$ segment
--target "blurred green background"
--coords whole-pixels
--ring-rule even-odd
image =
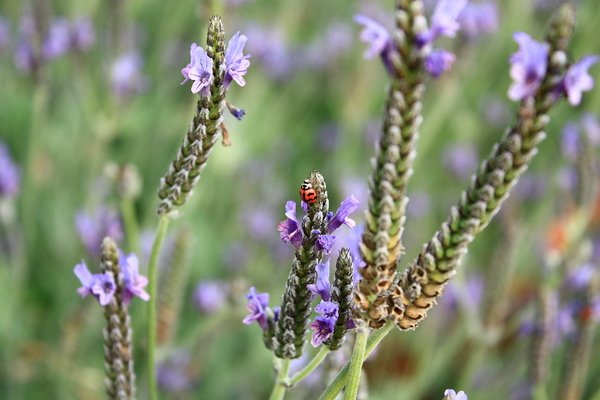
[[[271,293],[271,304],[278,304],[291,263],[292,247],[280,241],[276,225],[283,217],[285,201],[297,198],[297,188],[314,168],[326,177],[332,207],[352,192],[364,205],[369,164],[385,99],[386,75],[379,60],[364,60],[353,15],[361,11],[391,26],[393,1],[231,1],[223,4],[195,1],[16,1],[0,0],[0,15],[9,26],[9,44],[0,48],[0,137],[22,170],[22,191],[11,201],[15,211],[6,231],[14,245],[11,257],[0,257],[0,348],[2,352],[0,399],[103,399],[102,312],[93,298],[79,299],[73,266],[83,258],[97,272],[97,261],[85,251],[74,224],[77,211],[122,206],[105,169],[110,163],[134,165],[143,185],[133,204],[140,230],[152,232],[156,225],[157,187],[184,136],[196,99],[181,81],[180,69],[188,63],[190,42],[205,43],[206,22],[214,9],[222,13],[228,38],[238,30],[249,35],[247,50],[252,56],[246,87],[232,86],[227,99],[247,112],[242,122],[225,116],[233,146],[217,145],[193,195],[172,227],[172,234],[186,226],[191,234],[189,265],[176,341],[161,352],[165,356],[184,350],[191,358],[179,375],[190,379],[184,390],[163,392],[164,398],[266,399],[273,381],[271,354],[263,346],[259,328],[240,324],[245,312],[244,295],[250,285]],[[561,132],[566,122],[579,120],[583,112],[599,113],[600,91],[595,90],[575,109],[563,103],[553,112],[548,137],[528,174],[544,188],[538,196],[516,196],[510,203],[518,236],[516,256],[503,260],[503,226],[495,221],[474,243],[453,285],[464,301],[436,307],[416,332],[392,332],[366,366],[370,399],[440,399],[445,388],[464,389],[472,399],[518,398],[527,376],[530,337],[518,334],[518,325],[531,315],[536,286],[543,277],[540,256],[544,234],[559,209],[557,175],[568,162],[561,153]],[[499,2],[498,30],[471,38],[464,36],[439,42],[458,56],[453,69],[427,88],[421,137],[409,192],[412,201],[404,235],[407,262],[415,256],[444,219],[476,167],[468,158],[485,156],[513,118],[515,107],[505,96],[510,83],[507,58],[517,49],[511,33],[524,30],[541,40],[551,9],[540,1],[511,0]],[[14,64],[23,16],[41,10],[51,18],[90,18],[96,37],[90,49],[57,57],[43,66],[40,78]],[[493,346],[482,345],[477,327],[479,300],[470,300],[469,282],[484,275],[487,267],[516,263],[509,294],[514,297],[505,340]],[[597,30],[600,2],[593,0],[578,1],[578,25],[571,50],[572,58],[600,51]],[[208,279],[228,282],[229,302],[215,313],[202,313],[193,303],[195,285]],[[111,85],[111,69],[120,54],[137,52],[142,68],[126,80],[133,85],[129,94],[120,96]],[[145,306],[134,300],[132,309],[140,398],[145,398],[144,357]],[[595,349],[583,398],[599,396],[600,353]],[[311,383],[289,391],[289,399],[312,399],[329,373],[323,369]],[[565,347],[558,346],[552,358],[550,394],[559,386]],[[455,151],[468,172],[463,176],[448,166]],[[127,252],[139,245],[122,243]]]

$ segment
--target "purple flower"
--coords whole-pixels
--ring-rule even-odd
[[[571,288],[577,290],[585,289],[590,283],[592,279],[596,273],[596,269],[591,263],[586,263],[570,271],[567,275],[566,280],[566,284]]]
[[[18,195],[20,188],[20,171],[11,158],[7,146],[0,140],[0,197],[12,197]]]
[[[196,383],[192,373],[192,365],[190,353],[187,351],[179,350],[170,355],[167,359],[159,363],[156,370],[157,382],[160,388],[165,391],[175,393],[184,391],[193,388]]]
[[[363,26],[363,29],[360,35],[360,40],[363,42],[368,44],[368,48],[365,51],[364,58],[371,59],[379,55],[381,58],[387,71],[392,75],[394,71],[390,58],[393,44],[389,32],[384,26],[373,20],[363,15],[358,14],[354,16],[354,21]]]
[[[114,295],[116,290],[116,286],[113,275],[109,273],[97,274],[91,274],[84,261],[83,261],[74,267],[74,273],[80,281],[82,286],[76,290],[83,298],[91,294],[96,298],[101,306],[105,306],[109,304]]]
[[[257,294],[255,288],[251,287],[247,296],[246,296],[248,300],[246,308],[250,314],[244,318],[242,322],[247,325],[248,325],[256,321],[263,330],[268,329],[268,311],[269,293],[261,293]]]
[[[100,253],[101,242],[105,236],[109,236],[117,242],[122,241],[123,235],[121,221],[117,212],[104,207],[98,209],[92,214],[80,211],[75,215],[75,226],[81,240],[89,254],[98,257]]]
[[[467,5],[467,0],[440,0],[437,4],[432,16],[430,29],[417,37],[418,44],[423,46],[434,41],[440,36],[455,37],[456,33],[460,28],[460,26],[457,20],[463,9]]]
[[[271,28],[267,29],[260,26],[253,26],[248,29],[248,35],[254,39],[248,45],[248,51],[252,53],[254,58],[258,59],[262,65],[266,73],[274,80],[279,80],[289,79],[296,71],[300,67],[296,56],[297,53],[288,48],[288,44],[285,39],[283,33],[279,30]]]
[[[228,290],[227,286],[224,282],[216,281],[203,281],[198,284],[194,292],[193,298],[195,304],[198,308],[201,311],[208,314],[212,314],[218,312],[225,304],[228,294]]]
[[[349,215],[353,212],[358,208],[359,204],[358,200],[352,195],[351,196],[342,201],[338,209],[334,215],[329,219],[327,231],[328,234],[331,234],[343,224],[347,226],[352,229],[355,225],[355,221],[349,218]]]
[[[312,324],[310,326],[313,331],[311,342],[312,346],[315,347],[330,339],[333,333],[338,316],[338,305],[330,302],[321,302],[315,307],[315,311],[321,315],[316,317]]]
[[[339,313],[339,306],[335,303],[328,301],[321,301],[315,308],[315,312],[319,314],[323,317],[330,318],[337,320]]]
[[[480,3],[468,3],[458,17],[458,19],[462,31],[469,37],[474,38],[486,33],[490,33],[496,31],[498,27],[498,9],[496,4],[492,2],[484,2]]]
[[[514,40],[519,44],[519,50],[511,56],[510,61],[511,64],[510,75],[514,82],[509,89],[508,95],[511,100],[521,100],[534,95],[536,90],[540,85],[546,73],[549,48],[548,44],[535,41],[527,34],[522,32],[518,32],[513,35]]]
[[[123,297],[123,302],[128,304],[135,295],[144,301],[148,301],[150,298],[149,294],[143,289],[148,284],[148,280],[145,276],[139,275],[139,262],[137,256],[132,253],[126,256],[121,254],[119,263],[124,277],[123,282],[124,286]]]
[[[125,98],[131,95],[142,91],[146,86],[146,79],[141,72],[142,64],[142,59],[137,53],[128,53],[117,58],[112,64],[110,76],[111,86],[116,95],[120,98]]]
[[[250,55],[243,55],[243,50],[248,38],[238,31],[229,41],[225,54],[226,73],[224,83],[226,87],[227,87],[233,79],[238,85],[243,87],[246,83],[243,77],[247,72],[247,70],[250,65],[250,60],[249,62]]]
[[[213,60],[208,55],[204,49],[193,42],[190,49],[190,63],[180,71],[185,79],[180,83],[183,84],[190,80],[194,81],[191,88],[192,93],[200,93],[203,95],[208,95],[210,91],[210,86],[213,80]]]
[[[473,146],[466,144],[455,144],[444,150],[442,157],[444,167],[459,179],[466,179],[476,170],[477,166],[478,158],[476,150]]]
[[[592,90],[595,82],[588,72],[589,68],[600,61],[600,56],[593,55],[589,55],[584,57],[579,61],[571,66],[567,71],[563,79],[562,86],[570,104],[575,106],[580,104],[583,92]]]
[[[452,389],[446,389],[444,393],[445,399],[443,400],[468,400],[468,398],[466,394],[462,391],[460,391],[457,393]]]
[[[576,124],[571,121],[564,126],[562,134],[561,147],[562,152],[569,160],[574,161],[579,157],[580,151],[580,135],[579,130]]]
[[[82,52],[87,50],[93,46],[95,42],[95,37],[94,28],[89,18],[85,17],[80,17],[73,22],[71,28],[71,44],[74,49]]]
[[[442,49],[435,49],[428,54],[425,60],[424,66],[426,70],[432,78],[437,78],[441,76],[444,72],[449,71],[453,64],[455,60],[454,54]]]
[[[66,19],[60,18],[53,21],[49,29],[47,38],[45,40],[42,47],[42,55],[48,60],[56,58],[65,54],[71,49],[71,43],[70,24]]]
[[[331,298],[331,287],[329,279],[330,270],[330,266],[329,261],[323,263],[319,263],[316,268],[317,275],[317,279],[316,284],[310,284],[306,287],[315,295],[319,295],[322,299],[324,301],[328,302]]]
[[[278,226],[278,230],[280,234],[281,239],[285,242],[290,242],[297,248],[301,247],[303,235],[301,226],[296,217],[296,203],[292,201],[288,201],[285,207],[286,211],[285,214],[287,218],[286,220],[279,223]]]
[[[333,246],[335,242],[336,237],[332,235],[319,235],[316,241],[315,245],[318,250],[323,251],[328,255],[332,252]],[[319,232],[318,230],[315,232]]]

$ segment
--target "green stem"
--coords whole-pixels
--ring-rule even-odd
[[[297,384],[304,379],[318,367],[323,361],[330,352],[329,348],[325,346],[321,346],[320,350],[310,362],[301,370],[289,379],[287,386],[291,387]]]
[[[290,367],[291,359],[282,359],[277,358],[273,359],[280,365],[277,367],[278,373],[277,378],[270,396],[269,399],[272,400],[281,400],[284,398],[287,387],[286,383],[288,380],[288,375]]]
[[[126,235],[126,239],[129,250],[134,253],[139,254],[139,235],[138,222],[135,214],[135,210],[133,200],[130,198],[123,198],[120,203],[121,213],[123,219],[124,227]]]
[[[367,341],[369,334],[369,329],[365,327],[357,327],[356,331],[356,336],[352,354],[350,361],[348,376],[346,384],[346,389],[344,393],[344,400],[356,400],[361,376],[363,361],[364,363]]]
[[[170,220],[168,216],[162,215],[159,220],[151,252],[148,272],[149,278],[149,289],[150,299],[148,303],[148,329],[147,333],[148,339],[148,362],[147,369],[150,400],[158,400],[157,390],[155,368],[156,328],[157,324],[156,308],[157,294],[157,283],[158,271],[157,267],[160,250],[166,236]]]
[[[319,398],[319,400],[333,400],[339,394],[346,384],[346,380],[349,369],[349,361],[338,373],[334,379],[324,391]],[[394,325],[392,322],[387,322],[385,325],[371,334],[368,339],[364,358],[368,357],[370,354],[387,334],[393,329]]]

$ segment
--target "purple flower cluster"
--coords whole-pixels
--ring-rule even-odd
[[[207,51],[193,42],[190,49],[190,62],[180,71],[184,78],[182,84],[190,80],[194,82],[191,89],[192,93],[200,93],[207,96],[210,92],[210,86],[214,78],[213,73],[213,60],[208,56]],[[244,35],[238,32],[229,40],[225,53],[225,63],[226,71],[224,81],[225,87],[228,87],[233,80],[243,87],[246,83],[244,78],[250,65],[250,55],[244,55],[243,50],[248,38]]]
[[[117,212],[105,207],[101,207],[93,213],[88,213],[80,210],[75,217],[75,226],[81,240],[89,254],[95,257],[99,257],[102,239],[107,236],[111,237],[117,242],[121,241],[123,237],[123,231],[121,221]]]
[[[105,306],[110,303],[116,292],[116,285],[115,278],[111,272],[106,272],[99,274],[92,274],[89,270],[85,262],[83,260],[74,267],[74,273],[80,281],[82,286],[76,290],[82,297],[86,297],[91,294],[96,298],[101,306]],[[149,294],[143,289],[148,283],[147,278],[139,274],[139,263],[136,254],[130,254],[126,256],[121,254],[119,258],[120,267],[123,273],[123,281],[124,289],[121,300],[128,305],[135,295],[145,301],[149,301]]]
[[[315,307],[315,311],[318,315],[310,325],[313,332],[311,343],[315,348],[330,339],[333,334],[339,314],[339,308],[338,304],[331,302],[331,287],[329,279],[329,262],[325,262],[317,265],[316,269],[317,275],[317,279],[316,284],[307,286],[312,293],[321,297],[320,303]]]
[[[1,140],[0,143],[0,198],[5,197],[14,197],[19,193],[20,187],[20,170],[17,165],[13,161],[7,147]]]
[[[468,0],[439,0],[431,18],[431,27],[417,36],[415,45],[420,48],[424,48],[432,43],[441,36],[454,37],[461,26],[457,21]],[[393,42],[390,34],[386,28],[377,22],[363,15],[355,15],[354,20],[363,26],[360,38],[369,45],[363,56],[368,59],[379,55],[386,69],[390,74],[394,75],[391,57],[393,49]],[[434,49],[426,52],[424,65],[425,69],[432,77],[437,78],[450,69],[455,60],[454,54],[442,49]]]
[[[511,65],[510,74],[513,81],[508,93],[510,99],[517,101],[534,96],[547,72],[549,47],[548,43],[537,42],[524,32],[516,32],[513,37],[519,46],[519,50],[511,56],[510,61]],[[569,67],[557,89],[566,96],[571,105],[578,105],[581,101],[582,93],[593,89],[594,81],[588,72],[589,68],[600,61],[600,56],[590,55],[584,57]]]
[[[356,223],[348,216],[358,208],[359,202],[352,194],[342,202],[335,214],[330,212],[327,214],[327,232],[317,232],[318,236],[316,246],[319,250],[323,250],[326,254],[330,254],[336,237],[332,235],[340,226],[345,225],[353,229]],[[288,201],[285,207],[287,219],[277,224],[281,239],[285,242],[289,242],[297,248],[301,247],[304,234],[301,225],[296,216],[296,203],[292,201]],[[301,206],[306,212],[308,205],[302,201]]]

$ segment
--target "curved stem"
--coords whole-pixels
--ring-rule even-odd
[[[148,272],[149,278],[149,289],[150,299],[148,303],[148,329],[147,333],[148,339],[148,363],[147,368],[150,400],[158,400],[155,367],[156,328],[157,322],[156,312],[157,290],[157,283],[158,271],[157,267],[159,254],[167,232],[170,220],[168,216],[164,215],[160,217],[156,233],[151,252]]]
[[[134,204],[131,198],[123,198],[120,203],[121,213],[124,225],[126,236],[128,246],[130,251],[134,253],[139,254],[139,237],[138,222],[136,217],[135,212]]]
[[[329,348],[322,346],[319,351],[311,361],[301,370],[288,380],[287,387],[292,387],[304,379],[318,367],[323,361],[330,352]]]
[[[319,400],[333,400],[339,394],[346,384],[346,380],[349,369],[349,361],[338,373],[334,379],[324,391],[319,398]],[[385,325],[371,334],[368,339],[365,354],[365,358],[369,356],[370,354],[387,334],[393,329],[394,325],[392,322],[387,322]]]
[[[362,365],[364,361],[368,336],[369,334],[369,329],[365,327],[358,327],[357,329],[355,341],[351,358],[350,360],[348,376],[346,384],[346,389],[344,393],[344,400],[355,400],[357,397],[361,374],[362,369]]]
[[[290,367],[291,359],[285,359],[273,358],[279,365],[277,369],[278,371],[278,375],[271,394],[269,398],[271,400],[281,400],[284,398],[287,387],[286,384]]]

